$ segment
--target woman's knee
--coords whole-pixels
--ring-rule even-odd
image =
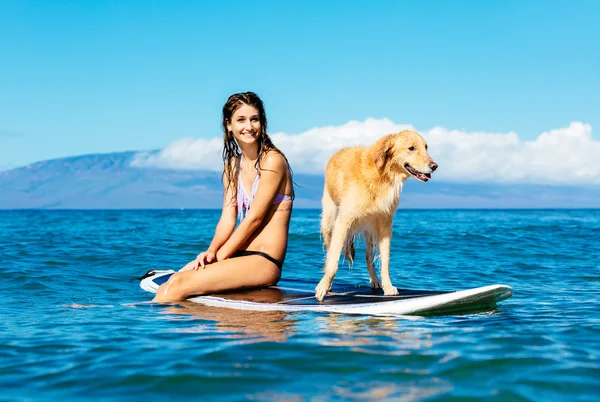
[[[277,270],[272,272],[267,281],[267,285],[270,286],[275,286],[280,281],[281,277],[281,271],[278,267]]]
[[[164,294],[173,297],[182,299],[186,297],[185,290],[183,275],[182,273],[174,273],[165,284],[162,285]]]

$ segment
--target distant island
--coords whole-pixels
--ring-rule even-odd
[[[221,173],[214,171],[180,170],[132,167],[131,163],[138,152],[131,151],[105,154],[94,154],[42,161],[27,166],[0,172],[0,209],[190,209],[221,208],[222,202]],[[454,183],[438,181],[434,178],[426,184],[409,179],[403,190],[400,203],[400,208],[568,208],[600,208],[600,187],[595,187],[518,184],[478,183]],[[295,208],[319,208],[324,178],[319,175],[295,174],[296,190]]]

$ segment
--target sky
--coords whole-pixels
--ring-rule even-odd
[[[439,176],[469,180],[600,183],[600,171],[593,163],[600,149],[597,135],[600,119],[600,1],[305,1],[301,2],[233,1],[15,1],[0,0],[0,171],[43,160],[92,153],[162,150],[159,154],[139,154],[138,165],[214,168],[212,149],[221,136],[221,107],[231,93],[253,90],[265,101],[271,132],[298,171],[317,171],[337,147],[370,142],[387,131],[409,127],[418,130],[429,141],[431,153],[440,164]]]

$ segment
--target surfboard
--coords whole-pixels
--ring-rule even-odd
[[[275,311],[294,312],[305,311],[330,313],[380,315],[418,315],[422,316],[473,313],[494,310],[498,303],[512,297],[512,288],[506,285],[497,284],[463,290],[443,291],[400,289],[397,296],[385,296],[382,290],[368,287],[334,283],[333,287],[321,303],[314,298],[314,283],[300,280],[287,279],[280,281],[278,285],[266,288],[192,297],[187,300],[208,306],[257,311]],[[140,287],[147,292],[155,293],[160,285],[166,282],[175,271],[169,270],[155,270],[145,275],[140,282]]]

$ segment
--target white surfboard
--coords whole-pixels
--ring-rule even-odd
[[[436,315],[490,311],[496,308],[497,303],[512,297],[512,288],[506,285],[497,284],[457,291],[439,291],[399,289],[399,296],[384,296],[382,290],[359,286],[335,284],[322,302],[317,302],[314,296],[314,283],[297,280],[282,280],[278,285],[267,288],[233,292],[206,296],[195,296],[188,300],[209,306],[258,311],[280,311],[293,312],[304,311],[355,314],[386,315]],[[150,273],[141,280],[141,288],[154,294],[159,286],[167,281],[174,271],[170,270],[162,271],[157,270]]]

